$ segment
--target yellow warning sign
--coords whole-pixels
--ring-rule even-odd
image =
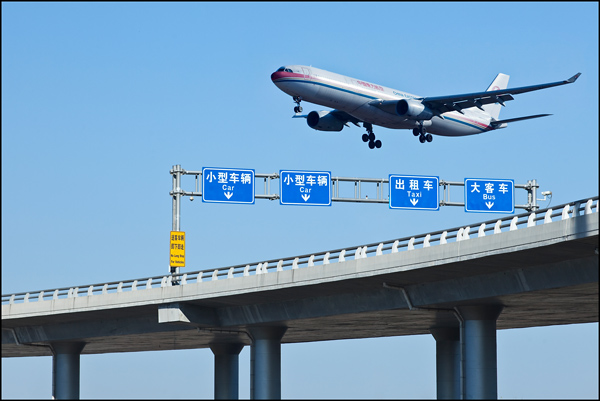
[[[177,231],[170,231],[170,267],[185,267],[185,232]]]

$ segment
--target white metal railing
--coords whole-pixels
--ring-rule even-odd
[[[549,208],[507,217],[497,220],[491,220],[472,226],[454,228],[411,237],[406,237],[388,241],[332,250],[318,253],[301,255],[282,259],[274,259],[265,261],[177,274],[156,276],[138,279],[62,288],[2,295],[2,304],[37,302],[48,300],[98,295],[130,291],[135,291],[177,285],[185,285],[189,283],[233,278],[299,268],[308,268],[385,254],[412,250],[418,247],[424,248],[436,245],[442,245],[452,241],[462,241],[478,237],[535,226],[539,222],[545,224],[586,214],[598,213],[599,196],[568,203],[553,208]]]

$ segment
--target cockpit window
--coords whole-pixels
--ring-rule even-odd
[[[277,68],[277,72],[284,71],[285,69],[285,67],[283,66],[281,67],[278,69]]]
[[[292,69],[288,68],[287,68],[284,66],[283,66],[278,69],[277,68],[277,72],[281,72],[282,71],[292,73],[293,71]]]
[[[293,72],[291,69],[287,68],[286,67],[285,72],[291,72],[289,73]]]

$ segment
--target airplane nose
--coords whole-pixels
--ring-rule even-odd
[[[277,71],[273,73],[272,72],[271,77],[272,81],[274,81],[282,77],[282,73],[281,71]]]

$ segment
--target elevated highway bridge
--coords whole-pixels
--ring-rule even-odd
[[[79,394],[79,354],[203,348],[210,347],[215,355],[215,398],[238,398],[237,356],[244,346],[251,346],[251,398],[281,398],[280,344],[431,333],[436,338],[438,398],[497,398],[496,355],[496,330],[564,324],[598,322],[598,197],[466,227],[457,227],[432,233],[275,260],[270,260],[187,273],[2,295],[2,357],[53,356],[53,381],[55,398],[77,398]]]

